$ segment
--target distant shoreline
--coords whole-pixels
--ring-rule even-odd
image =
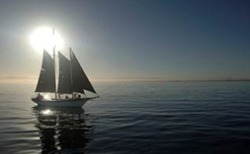
[[[245,81],[249,82],[250,80],[250,79],[234,79],[236,80],[233,79],[231,80],[167,80],[165,81],[172,82],[240,82]]]
[[[194,80],[190,79],[184,80],[186,79],[180,80],[175,80],[160,78],[110,78],[104,79],[94,78],[90,78],[91,81],[96,82],[249,82],[250,80],[250,79],[202,79]],[[15,84],[24,84],[22,83],[29,84],[36,84],[37,80],[35,77],[23,77],[5,76],[0,76],[0,84],[6,83]]]
[[[93,80],[93,82],[250,82],[250,79],[243,79],[227,80],[173,80],[157,79],[109,79],[107,80]]]

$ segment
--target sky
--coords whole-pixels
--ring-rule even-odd
[[[68,48],[72,47],[78,59],[90,80],[135,80],[195,80],[250,79],[250,2],[246,0],[125,0],[16,0],[17,1],[10,0],[8,1],[0,1],[0,81],[15,80],[22,81],[33,80],[37,80],[40,70],[42,58],[42,51],[38,52],[33,49],[30,43],[29,36],[37,27],[45,26],[54,27],[58,33],[62,36],[65,42],[65,49],[60,51],[68,57]]]

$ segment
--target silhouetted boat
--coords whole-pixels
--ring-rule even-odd
[[[56,59],[55,49],[52,58],[47,51],[43,50],[43,60],[39,78],[35,92],[39,93],[36,97],[31,100],[40,106],[48,106],[71,107],[80,107],[84,105],[88,100],[93,99],[99,97],[77,59],[70,47],[70,59],[66,58],[62,53],[58,52],[58,61],[59,65],[58,68],[59,72],[57,76],[56,69],[56,62],[55,57]],[[85,90],[90,91],[97,96],[91,97],[87,97],[85,94]],[[47,97],[49,93],[49,95],[53,94],[54,92],[54,97]],[[58,80],[57,78],[58,75]]]

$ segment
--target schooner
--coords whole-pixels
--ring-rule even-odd
[[[56,58],[55,49],[52,57],[45,49],[43,52],[43,59],[40,74],[37,85],[35,91],[39,95],[31,100],[40,106],[46,106],[69,107],[80,107],[84,105],[88,100],[93,99],[99,97],[81,66],[74,53],[70,47],[70,59],[66,58],[62,53],[58,52],[58,63],[57,65],[55,58]],[[39,93],[54,93],[54,98],[47,98]],[[93,92],[96,96],[92,97],[88,97],[85,95],[85,91]],[[57,66],[58,65],[58,76],[56,70]]]

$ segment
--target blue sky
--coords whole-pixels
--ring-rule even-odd
[[[42,53],[34,52],[29,42],[28,38],[30,34],[36,27],[43,26],[53,26],[60,32],[68,46],[71,46],[83,67],[90,78],[103,80],[108,79],[155,79],[178,80],[227,79],[229,78],[236,79],[250,78],[250,29],[250,2],[246,0],[174,0],[87,0],[34,0],[12,1],[0,1],[0,78],[13,77],[19,78],[28,77],[35,78],[38,76],[41,63]],[[61,51],[67,55],[67,49]]]

